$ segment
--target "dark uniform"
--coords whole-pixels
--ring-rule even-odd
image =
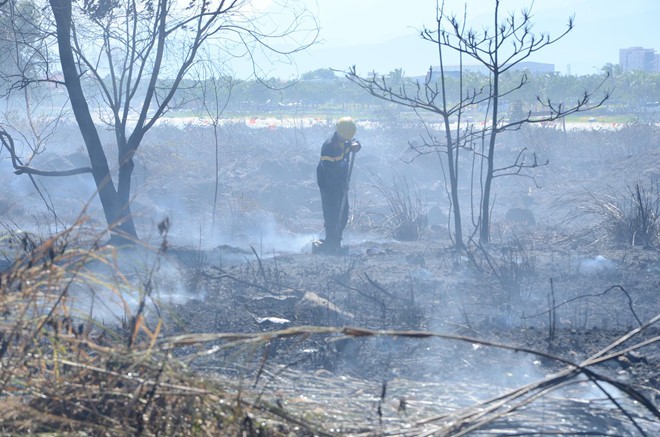
[[[323,245],[323,252],[341,252],[341,241],[343,232],[348,220],[348,203],[347,188],[352,142],[344,140],[336,131],[331,138],[325,141],[322,147],[320,161],[317,167],[317,182],[320,189],[325,231],[325,238]]]

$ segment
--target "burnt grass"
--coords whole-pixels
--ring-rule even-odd
[[[295,401],[305,390],[307,378],[350,378],[366,385],[371,397],[355,406],[363,420],[346,419],[342,432],[355,433],[362,425],[385,434],[384,418],[405,423],[400,405],[408,405],[408,413],[419,400],[418,419],[435,407],[445,412],[524,385],[588,359],[659,314],[660,251],[655,247],[633,247],[614,240],[607,234],[608,217],[597,214],[603,203],[624,195],[631,183],[639,182],[653,189],[659,175],[658,132],[640,124],[612,130],[562,132],[553,128],[524,130],[508,138],[500,159],[512,159],[524,146],[534,145],[541,159],[548,158],[550,165],[536,169],[535,181],[513,177],[497,184],[492,243],[487,248],[472,244],[467,251],[455,252],[447,230],[445,193],[437,187],[437,162],[427,155],[405,165],[406,143],[397,142],[394,131],[367,130],[361,138],[365,146],[356,163],[351,220],[343,242],[351,249],[347,257],[312,255],[310,244],[281,243],[277,249],[268,248],[257,238],[250,245],[174,246],[168,254],[183,266],[191,300],[168,309],[168,334],[218,332],[264,333],[299,328],[302,332],[290,337],[269,339],[259,348],[215,354],[194,361],[199,371],[239,376],[293,412],[302,414]],[[285,157],[250,164],[254,171],[243,176],[240,188],[283,227],[320,236],[320,206],[313,177],[317,145],[324,131],[309,129],[306,139],[314,144]],[[529,415],[519,421],[517,429],[528,419],[532,430],[601,432],[618,436],[641,433],[612,404],[594,416],[619,418],[611,422],[596,422],[584,406],[599,403],[607,396],[596,387],[595,393],[571,392],[547,411],[546,422],[537,423]],[[593,366],[594,372],[628,385],[656,406],[660,400],[660,349],[656,340],[647,345]],[[423,212],[428,213],[428,224],[415,241],[396,241],[386,220],[387,210],[377,183],[402,181],[402,177],[416,188],[407,195],[422,198]],[[304,333],[307,326],[347,327],[394,331],[375,336]],[[619,351],[659,335],[656,324],[612,350]],[[459,338],[417,338],[406,335],[413,331],[440,333]],[[643,418],[641,428],[652,435],[659,428]],[[531,213],[533,221],[516,219],[515,208]],[[386,390],[400,380],[409,381],[389,396]],[[415,384],[439,384],[423,395]],[[438,398],[438,390],[454,392],[451,396]],[[336,394],[340,406],[350,394]],[[389,400],[393,405],[387,413],[380,406]],[[321,389],[311,391],[313,397],[324,398]],[[240,215],[250,222],[251,210]],[[318,402],[324,409],[332,399]]]
[[[360,405],[364,417],[374,420],[378,415],[375,404],[380,389],[393,381],[410,381],[391,402],[412,398],[423,399],[414,384],[437,384],[453,393],[449,400],[437,401],[441,411],[507,391],[566,368],[566,362],[581,363],[658,314],[657,272],[647,266],[660,266],[658,252],[639,249],[602,253],[621,262],[615,271],[592,276],[576,272],[557,275],[551,265],[552,255],[535,246],[535,271],[522,274],[519,285],[504,287],[498,278],[476,267],[462,255],[425,241],[354,244],[348,257],[333,257],[302,254],[251,257],[242,264],[222,267],[213,263],[211,253],[205,265],[193,265],[189,271],[198,287],[206,290],[205,296],[171,308],[170,333],[241,332],[265,333],[289,328],[313,326],[354,327],[401,332],[379,336],[357,337],[351,335],[302,333],[291,338],[273,338],[257,350],[232,351],[194,361],[199,371],[228,373],[264,387],[264,396],[283,396],[282,386],[292,385],[295,399],[296,383],[306,384],[300,374],[339,378],[350,377],[365,384],[372,392],[371,401]],[[630,385],[657,404],[660,372],[660,351],[656,343],[592,367],[594,371]],[[581,429],[581,413],[575,411],[566,418],[559,407],[547,428],[556,432]],[[443,333],[465,338],[457,339],[407,337],[410,331]],[[649,329],[615,350],[658,336],[658,327]],[[617,422],[605,432],[636,432]],[[277,378],[277,371],[297,371],[284,382]],[[607,410],[599,414],[619,417],[619,411]],[[275,373],[265,377],[261,372],[265,365]],[[514,351],[501,349],[490,342],[520,350]],[[433,402],[435,389],[430,389],[428,402]],[[580,399],[584,394],[578,393],[567,397]],[[553,423],[564,420],[564,424],[553,428]],[[321,390],[314,395],[323,398]]]
[[[274,406],[279,421],[241,427],[247,434],[454,435],[473,428],[475,433],[574,433],[601,435],[653,435],[659,432],[657,410],[660,400],[660,353],[658,324],[645,325],[660,314],[660,249],[653,243],[643,248],[612,239],[602,207],[626,196],[627,188],[638,182],[653,192],[660,177],[660,134],[657,127],[637,124],[608,129],[562,131],[554,126],[526,129],[502,137],[497,165],[505,165],[527,148],[548,165],[535,168],[531,178],[516,176],[496,179],[491,245],[483,246],[470,242],[466,251],[454,251],[447,223],[449,208],[436,154],[411,159],[409,143],[420,136],[417,125],[363,128],[358,135],[364,146],[356,161],[351,192],[351,217],[343,242],[350,249],[347,256],[312,255],[310,242],[322,236],[320,199],[314,177],[319,148],[330,127],[323,123],[307,127],[250,129],[241,124],[222,127],[228,141],[222,145],[218,207],[212,212],[214,148],[195,148],[195,144],[210,144],[211,131],[198,126],[158,127],[139,157],[143,172],[133,207],[142,238],[157,247],[162,241],[154,224],[166,217],[172,222],[163,259],[176,266],[185,299],[170,303],[167,284],[154,292],[162,299],[145,322],[153,329],[159,316],[163,321],[162,337],[216,333],[254,334],[253,341],[229,342],[213,339],[174,349],[172,353],[199,374],[234,381],[229,385],[241,395]],[[400,184],[403,180],[412,190],[404,192],[424,217],[418,238],[410,241],[395,240],[382,184]],[[529,387],[584,362],[590,371],[559,378],[539,387]],[[501,395],[515,410],[499,405],[485,421],[473,411],[485,410]],[[461,192],[468,227],[470,189]],[[603,353],[606,348],[643,326],[643,330]],[[619,385],[613,401],[604,381]],[[600,354],[612,356],[597,363],[585,361]],[[531,397],[524,401],[513,395],[518,389]],[[472,159],[464,152],[465,178]],[[257,408],[249,420],[260,419]]]

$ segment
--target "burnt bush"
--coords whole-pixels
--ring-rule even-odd
[[[604,221],[604,226],[608,233],[615,242],[633,246],[639,246],[647,248],[657,246],[660,235],[660,197],[657,186],[645,186],[637,183],[628,187],[626,192],[612,199],[604,202],[600,205]]]
[[[427,217],[426,212],[420,191],[404,177],[399,178],[394,177],[391,185],[386,184],[382,179],[378,177],[376,187],[385,199],[388,205],[389,213],[385,218],[383,227],[390,236],[400,241],[415,241],[420,239],[427,227]]]

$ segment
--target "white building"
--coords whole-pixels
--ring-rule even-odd
[[[655,71],[660,71],[660,55],[656,54],[654,49],[639,47],[632,47],[624,49],[620,49],[619,54],[619,64],[621,67],[622,71],[644,71],[648,72]]]
[[[555,64],[526,61],[518,63],[511,68],[510,71],[526,71],[532,74],[555,74]],[[487,76],[490,72],[487,67],[481,64],[475,65],[467,64],[462,66],[463,72],[479,73]],[[447,76],[459,76],[461,71],[461,67],[457,65],[449,65],[444,67],[444,71]],[[436,78],[440,73],[440,67],[435,65],[432,69],[434,78]]]

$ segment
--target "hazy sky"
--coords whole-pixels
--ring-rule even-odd
[[[435,27],[435,0],[297,0],[307,5],[317,15],[321,28],[320,43],[296,57],[297,73],[328,67],[343,69],[354,64],[363,73],[375,70],[383,74],[401,66],[409,76],[422,75],[431,64],[437,65],[437,51],[434,45],[421,39],[417,32],[425,26]],[[569,16],[575,15],[575,28],[564,39],[534,55],[530,60],[555,64],[555,69],[566,74],[569,66],[573,75],[594,73],[607,63],[618,63],[619,48],[642,46],[660,51],[660,0],[509,0],[501,0],[501,15],[532,5],[534,32],[558,35],[565,29]],[[461,16],[467,2],[468,24],[480,31],[484,25],[491,27],[493,0],[445,0],[445,9]],[[281,66],[273,76],[286,77],[296,73],[295,69]]]

